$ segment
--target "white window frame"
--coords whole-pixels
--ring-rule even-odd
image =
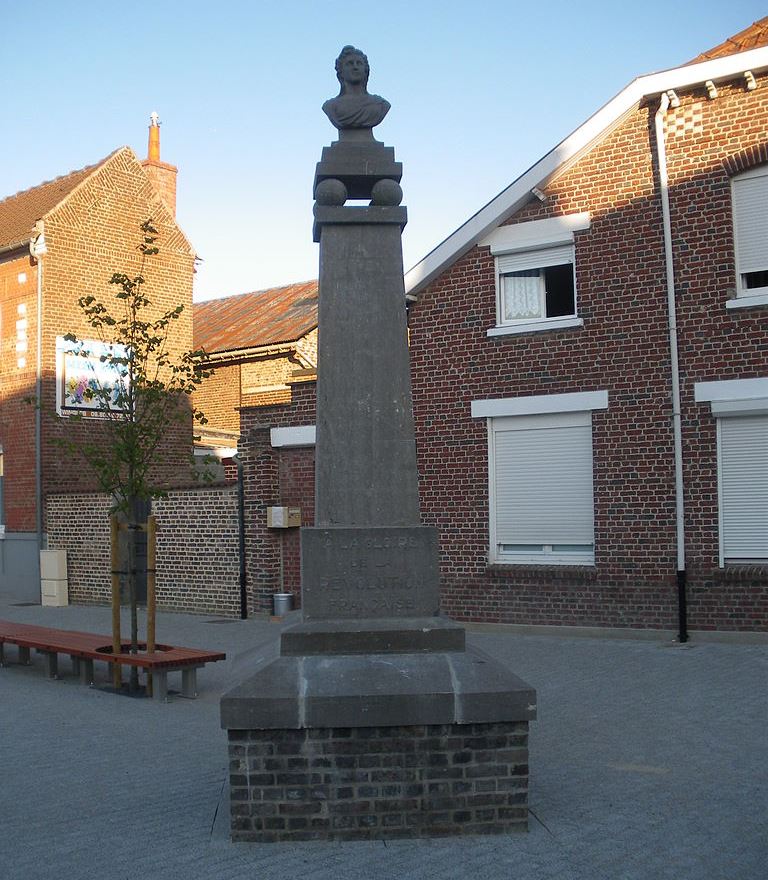
[[[488,435],[489,549],[489,563],[495,565],[546,565],[595,566],[594,533],[589,551],[555,551],[552,544],[541,544],[541,551],[501,551],[497,536],[496,507],[496,490],[495,431],[506,426],[519,419],[520,428],[529,428],[553,426],[558,423],[565,427],[592,425],[592,411],[606,409],[608,405],[608,391],[597,391],[473,401],[471,407],[472,418],[486,418]],[[594,518],[594,498],[593,494],[592,511]]]
[[[496,326],[487,331],[488,337],[551,330],[583,326],[583,319],[578,317],[578,299],[575,258],[574,233],[590,227],[590,216],[588,212],[584,212],[505,226],[498,227],[478,244],[490,247],[495,260]],[[572,315],[550,317],[542,316],[504,320],[504,276],[514,271],[540,270],[555,265],[569,264],[573,267],[574,307]],[[543,297],[543,274],[540,278],[540,296]]]
[[[768,377],[742,380],[727,380],[696,383],[694,387],[694,398],[697,403],[710,403],[712,415],[716,418],[718,512],[718,547],[719,567],[724,568],[726,564],[768,564],[768,558],[758,557],[745,558],[736,556],[726,557],[724,542],[724,508],[722,420],[744,416],[768,416]]]
[[[743,277],[742,264],[743,256],[740,257],[740,245],[743,246],[744,236],[739,234],[740,221],[739,217],[737,192],[740,182],[762,178],[766,178],[766,184],[768,188],[768,164],[764,164],[735,176],[731,180],[731,196],[736,272],[736,297],[727,301],[726,308],[731,309],[768,305],[768,285],[758,288],[747,288],[743,286]],[[764,268],[768,272],[768,241],[766,239]],[[765,223],[768,230],[768,218]]]

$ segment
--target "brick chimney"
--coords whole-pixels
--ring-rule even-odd
[[[157,112],[153,112],[150,116],[148,147],[148,157],[142,163],[157,192],[174,217],[176,212],[176,179],[178,170],[176,166],[160,161],[160,125]]]

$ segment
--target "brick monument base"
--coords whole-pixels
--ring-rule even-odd
[[[472,724],[415,725],[395,727],[229,730],[232,841],[256,842],[398,838],[497,833],[528,830],[528,721]]]

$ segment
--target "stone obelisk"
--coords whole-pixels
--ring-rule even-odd
[[[322,106],[340,135],[323,153],[315,174],[314,238],[320,244],[319,333],[316,452],[316,526],[302,529],[302,609],[299,619],[283,631],[279,642],[255,659],[251,676],[222,697],[221,718],[230,738],[232,839],[257,841],[422,836],[527,828],[527,722],[535,716],[535,692],[501,664],[466,645],[463,627],[439,615],[438,532],[421,524],[410,378],[401,242],[406,216],[400,185],[402,170],[392,150],[373,138],[372,130],[386,115],[390,104],[367,91],[368,63],[364,53],[347,45],[335,63],[341,94]]]

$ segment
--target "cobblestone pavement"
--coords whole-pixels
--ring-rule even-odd
[[[169,704],[121,697],[79,685],[62,659],[63,680],[48,681],[38,656],[30,668],[13,664],[0,670],[0,879],[5,880],[175,880],[260,878],[275,880],[426,878],[644,880],[648,879],[759,880],[768,877],[768,648],[764,645],[703,643],[680,647],[667,642],[513,634],[485,630],[469,636],[539,690],[539,718],[531,730],[531,829],[528,835],[388,842],[233,845],[227,839],[226,738],[218,723],[219,694],[247,673],[249,653],[275,635],[278,627],[263,620],[235,621],[163,613],[157,630],[160,641],[227,651],[229,659],[199,672],[200,697],[193,701],[174,696]],[[48,608],[19,606],[0,599],[0,618],[109,633],[109,609],[99,607]]]

